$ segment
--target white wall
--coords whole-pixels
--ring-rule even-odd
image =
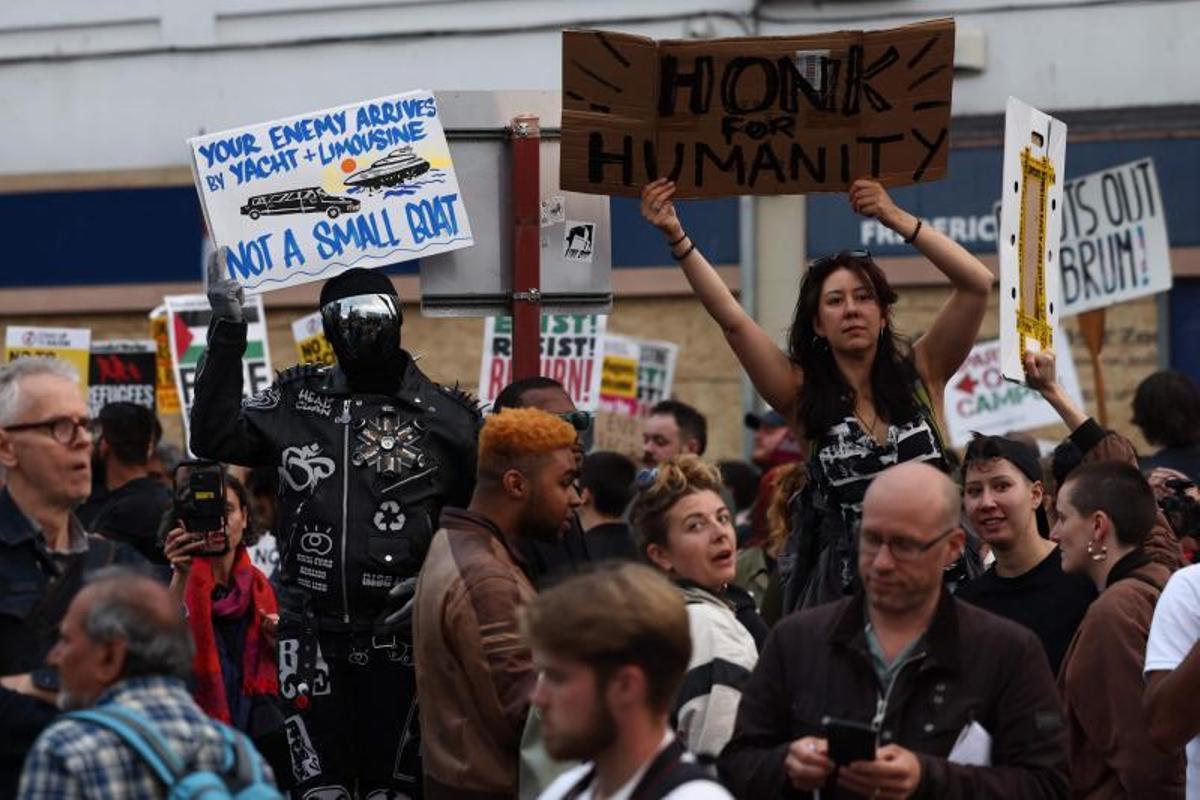
[[[754,28],[752,0],[404,0],[46,0],[0,3],[0,175],[185,165],[185,139],[192,135],[417,87],[437,89],[558,89],[560,84],[560,28],[575,25],[604,26],[660,37],[744,35]],[[955,114],[1001,113],[1009,93],[1047,109],[1082,109],[1200,102],[1200,50],[1194,40],[1200,28],[1200,0],[1114,3],[1092,0],[972,0],[847,2],[842,1],[758,3],[760,33],[775,34],[859,27],[887,27],[930,16],[955,15],[960,28],[981,31],[986,44],[986,68],[977,75],[960,74],[955,87]]]

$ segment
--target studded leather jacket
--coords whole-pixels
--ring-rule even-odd
[[[353,392],[340,368],[300,364],[279,374],[274,384],[243,401],[241,358],[246,346],[246,325],[219,318],[210,328],[207,349],[196,374],[190,446],[197,456],[247,466],[275,465],[279,467],[281,500],[276,534],[280,552],[281,610],[313,610],[323,631],[370,632],[393,583],[418,572],[437,526],[442,505],[467,506],[473,489],[480,415],[468,394],[436,385],[407,358],[398,390],[390,396]]]

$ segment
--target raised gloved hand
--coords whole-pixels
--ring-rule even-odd
[[[406,641],[410,641],[413,607],[415,596],[416,577],[411,577],[400,581],[391,588],[388,594],[387,605],[377,620],[373,633],[377,636],[394,634]]]
[[[209,257],[207,265],[207,295],[214,318],[221,318],[236,322],[244,321],[243,305],[245,301],[243,288],[240,283],[228,276],[226,248],[217,248]]]

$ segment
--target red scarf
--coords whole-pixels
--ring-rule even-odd
[[[185,591],[188,620],[196,647],[193,669],[196,677],[196,701],[209,716],[226,723],[231,721],[215,636],[213,617],[238,618],[250,614],[243,649],[243,671],[242,690],[247,696],[278,693],[276,656],[260,629],[262,614],[277,613],[277,602],[272,588],[267,579],[252,563],[246,547],[239,545],[232,569],[232,587],[228,595],[214,603],[212,597],[216,583],[209,558],[197,558],[193,560]]]

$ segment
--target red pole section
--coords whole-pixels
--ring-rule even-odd
[[[513,328],[513,381],[536,376],[540,373],[540,333],[541,311],[540,278],[540,129],[538,116],[522,115],[513,118],[510,130],[511,146],[511,204],[513,211],[513,255],[512,296]]]

